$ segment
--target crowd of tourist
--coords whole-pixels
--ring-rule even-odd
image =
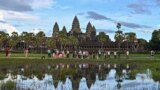
[[[119,54],[125,54],[127,60],[128,58],[129,60],[130,52],[128,50],[121,52],[115,51],[111,51],[103,50],[99,49],[98,51],[94,51],[80,50],[76,50],[72,51],[66,50],[50,49],[48,49],[47,52],[49,58],[70,58],[85,59],[102,59],[100,58],[109,59],[113,58],[115,59],[120,58],[121,55]],[[6,48],[5,51],[6,57],[10,57],[11,53],[11,49],[10,48]],[[24,50],[24,56],[27,57],[28,57],[29,50],[30,49],[26,48]],[[151,50],[150,53],[151,58],[154,58],[155,54],[155,51],[153,50]]]
[[[49,49],[47,50],[48,56],[48,57],[59,58],[64,58],[62,57],[71,58],[69,57],[80,59],[99,59],[103,57],[105,59],[110,59],[112,55],[113,57],[114,55],[114,59],[120,58],[120,53],[116,51],[110,51],[98,50],[97,52],[95,51],[90,52],[85,50],[84,51],[80,50],[71,51],[67,50],[65,51],[63,50],[61,51],[57,49],[52,49],[54,50]],[[129,51],[125,51],[126,57],[128,60],[129,56]]]

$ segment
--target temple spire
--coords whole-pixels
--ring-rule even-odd
[[[91,23],[89,21],[86,28],[86,33],[91,33],[93,28],[92,27]]]
[[[76,34],[82,33],[81,32],[79,21],[77,17],[78,16],[75,16],[73,22],[72,23],[72,27],[71,32],[75,33]]]
[[[52,36],[55,37],[59,34],[59,27],[57,22],[55,22],[53,29],[53,31]]]
[[[63,32],[67,34],[67,31],[65,26],[63,26],[62,31]]]

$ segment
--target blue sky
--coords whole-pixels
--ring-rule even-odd
[[[134,32],[137,34],[137,38],[143,38],[149,41],[151,38],[152,31],[156,29],[160,29],[160,0],[0,0],[0,30],[7,31],[5,32],[11,33],[12,31],[16,31],[20,33],[24,31],[32,32],[36,33],[41,30],[44,31],[47,36],[51,36],[54,23],[57,21],[61,30],[64,25],[65,25],[68,32],[71,28],[72,22],[75,15],[77,15],[78,18],[83,32],[85,32],[85,30],[86,26],[89,21],[94,25],[97,30],[97,32],[104,31],[108,35],[109,35],[112,40],[114,40],[114,35],[116,30],[116,23],[119,22],[123,25],[121,29],[124,33],[129,32]]]

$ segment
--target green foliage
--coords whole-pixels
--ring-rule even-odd
[[[158,30],[154,30],[152,34],[152,37],[149,43],[151,48],[152,49],[158,51],[160,50],[160,29]]]
[[[47,47],[50,48],[55,48],[56,44],[55,38],[47,38],[46,43]]]
[[[16,86],[16,83],[13,81],[7,81],[6,83],[2,84],[1,88],[3,88],[5,90],[14,90]]]
[[[115,37],[113,38],[117,41],[115,42],[121,43],[124,39],[125,37],[122,31],[116,31]]]
[[[0,80],[3,80],[6,76],[2,71],[0,74]]]
[[[108,38],[106,34],[103,32],[99,32],[99,35],[96,37],[98,37],[98,41],[102,43],[102,44],[106,42]]]
[[[117,26],[116,26],[118,30],[121,28],[121,23],[117,23]]]

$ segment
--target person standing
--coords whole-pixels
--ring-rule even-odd
[[[48,56],[49,57],[51,57],[51,50],[49,49],[47,50]]]
[[[28,50],[29,52],[28,48],[25,48],[24,53],[25,53],[25,57],[28,57]]]
[[[107,58],[107,51],[105,49],[104,54],[105,61]]]
[[[118,52],[114,51],[114,56],[115,60],[117,57],[117,53]]]
[[[69,58],[69,50],[67,50],[66,54],[67,52],[67,58]]]
[[[5,49],[6,57],[10,56],[9,55],[9,48],[7,48]]]
[[[110,51],[107,52],[108,58],[109,60],[110,58]]]
[[[152,49],[151,52],[151,58],[154,58],[155,53]]]
[[[102,53],[100,49],[98,51],[98,57],[96,58],[101,58],[101,55]]]
[[[79,53],[79,59],[80,59],[84,58],[82,56],[82,51],[80,49],[78,55]]]
[[[126,53],[126,57],[128,60],[129,56],[129,51],[127,49]]]

